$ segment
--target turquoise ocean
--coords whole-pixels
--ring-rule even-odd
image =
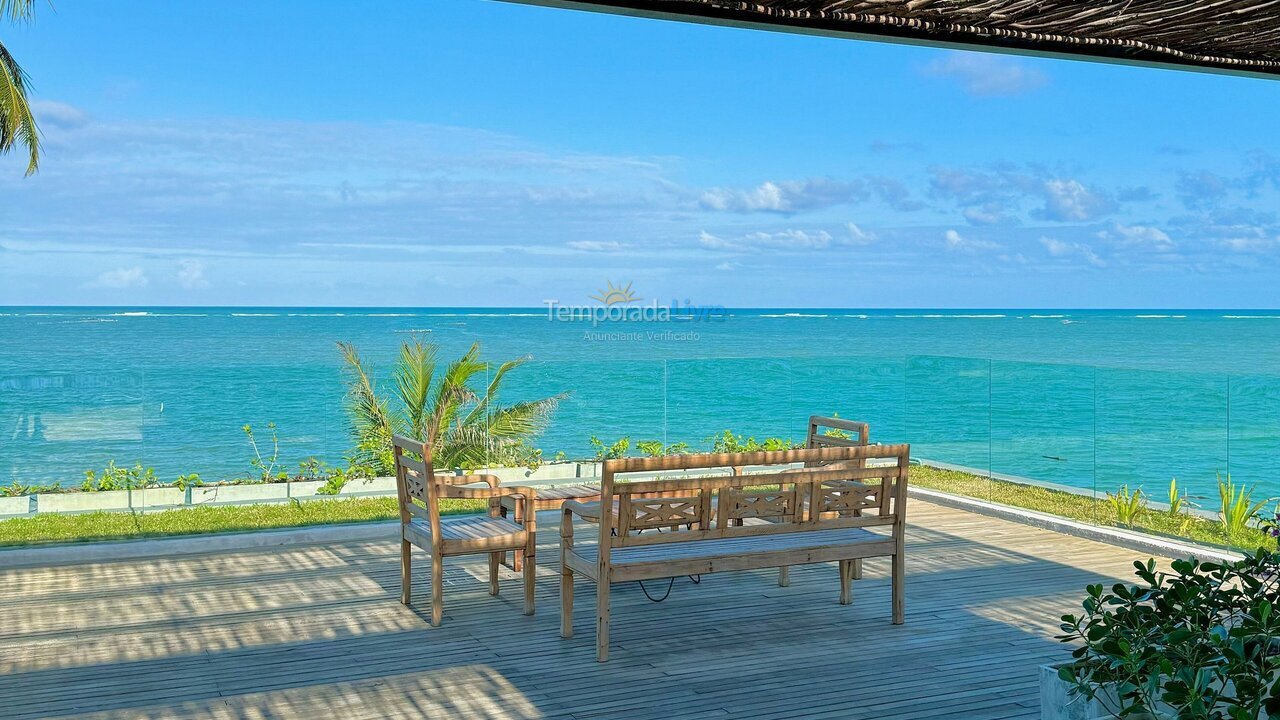
[[[533,358],[505,384],[505,402],[570,392],[537,444],[547,456],[590,457],[589,437],[706,444],[717,431],[802,439],[809,414],[831,414],[871,422],[873,441],[911,443],[916,457],[1088,490],[1142,486],[1158,500],[1172,477],[1214,506],[1218,473],[1259,486],[1259,496],[1280,493],[1280,312],[1248,310],[949,310],[731,309],[720,318],[604,322],[552,320],[545,308],[134,308],[0,307],[0,482],[80,484],[84,471],[114,462],[154,467],[163,481],[194,471],[207,481],[248,476],[252,454],[241,426],[278,426],[281,460],[291,467],[310,456],[338,464],[349,446],[337,341],[354,342],[379,373],[389,371],[399,344],[415,335],[437,342],[447,358],[480,341],[485,359]]]

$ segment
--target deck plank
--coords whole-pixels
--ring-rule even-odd
[[[7,610],[0,634],[0,718],[23,720],[58,718],[398,718],[446,717],[473,720],[644,718],[1035,718],[1038,665],[1065,656],[1053,638],[1058,616],[1075,608],[1085,585],[1129,576],[1132,551],[915,501],[907,541],[907,624],[891,626],[888,560],[869,560],[853,587],[854,605],[841,607],[835,564],[792,568],[790,587],[779,587],[771,570],[676,579],[670,599],[651,604],[634,584],[614,587],[611,662],[596,664],[590,583],[580,583],[574,640],[558,637],[556,512],[541,517],[536,618],[522,617],[519,584],[510,574],[496,600],[486,593],[484,556],[450,561],[446,571],[445,622],[430,629],[422,603],[407,609],[398,603],[398,551],[393,543],[369,542],[0,571],[0,605]],[[415,566],[415,598],[429,598],[425,561]],[[646,583],[659,595],[667,588],[664,580]]]

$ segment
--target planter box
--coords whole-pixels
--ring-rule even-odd
[[[375,494],[380,495],[395,495],[397,491],[395,477],[381,477],[369,479],[357,479],[348,481],[340,492],[340,496],[361,495]]]
[[[128,510],[130,506],[129,492],[122,490],[117,491],[85,492],[37,494],[37,511],[42,513],[46,512],[65,513],[97,511],[109,511]]]
[[[1072,686],[1058,676],[1058,671],[1062,664],[1040,665],[1040,680],[1041,720],[1099,720],[1112,717],[1104,708],[1102,703],[1095,699],[1091,701],[1072,692]]]
[[[0,516],[6,516],[23,515],[28,514],[30,510],[31,498],[25,495],[16,497],[0,497]]]
[[[134,491],[132,500],[134,509],[145,508],[158,508],[180,506],[185,505],[186,497],[184,491],[174,487],[165,487],[161,488],[150,488]]]
[[[252,484],[197,487],[192,489],[192,505],[207,505],[262,502],[281,502],[287,499],[288,488],[285,483],[272,483],[270,484]]]
[[[325,485],[325,481],[299,481],[287,483],[288,489],[288,496],[292,499],[311,499],[317,496],[316,490]],[[321,497],[332,497],[322,495]]]

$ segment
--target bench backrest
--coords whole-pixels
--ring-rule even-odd
[[[869,444],[869,427],[867,423],[822,416],[811,416],[809,420],[806,444],[808,448],[860,446]]]
[[[718,453],[606,460],[603,464],[600,539],[600,562],[608,562],[608,548],[842,528],[900,524],[904,522],[910,448],[908,444],[881,446],[855,445],[744,453]],[[688,471],[682,476],[619,481],[620,474]],[[749,475],[740,469],[750,466],[787,466]],[[750,518],[763,518],[773,522],[742,524]],[[635,535],[636,530],[663,530]]]

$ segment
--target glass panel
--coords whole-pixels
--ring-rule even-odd
[[[546,431],[533,442],[543,450],[543,457],[547,462],[562,453],[566,459],[591,459],[625,437],[632,451],[640,440],[665,438],[664,401],[665,368],[661,361],[549,361],[528,363],[512,373],[503,384],[502,403],[544,398],[560,393],[568,393],[550,418]],[[603,447],[597,448],[590,441],[594,435]]]
[[[124,466],[147,462],[145,449],[147,435],[155,431],[155,407],[146,400],[142,372],[46,371],[25,373],[10,373],[0,378],[0,427],[4,428],[0,442],[0,471],[4,484],[79,486],[86,470],[101,471],[111,459]]]
[[[806,422],[809,415],[838,416],[845,419],[869,423],[871,441],[888,444],[911,441],[911,435],[904,416],[906,362],[903,358],[854,357],[799,358],[792,361],[793,394],[800,436],[807,432]]]
[[[985,478],[989,477],[991,453],[991,434],[990,430],[991,364],[986,359],[916,356],[908,359],[905,379],[906,393],[905,412],[907,434],[912,446],[913,458],[926,463],[964,471]],[[978,484],[980,496],[989,495],[989,483]]]
[[[1280,377],[1259,375],[1233,376],[1229,379],[1229,473],[1235,481],[1256,487],[1255,497],[1280,497],[1280,428]]]
[[[667,361],[667,444],[684,443],[699,450],[711,450],[717,439],[729,430],[738,438],[753,438],[761,443],[770,438],[803,442],[808,415],[794,406],[792,388],[792,369],[789,360],[761,358],[728,358],[716,359]]]
[[[992,473],[999,480],[1045,486],[1093,497],[1094,473],[1094,373],[1093,367],[993,361],[991,388]],[[1001,497],[998,484],[993,484],[993,500],[1016,502],[1014,497]],[[1080,511],[1091,514],[1091,504],[1082,504]]]
[[[1102,499],[1124,485],[1130,492],[1141,488],[1157,508],[1168,500],[1170,479],[1177,477],[1179,488],[1189,494],[1191,500],[1208,510],[1217,510],[1216,475],[1227,471],[1227,384],[1225,376],[1199,374],[1098,368],[1097,373],[1097,484],[1099,521],[1110,522],[1114,519]]]

